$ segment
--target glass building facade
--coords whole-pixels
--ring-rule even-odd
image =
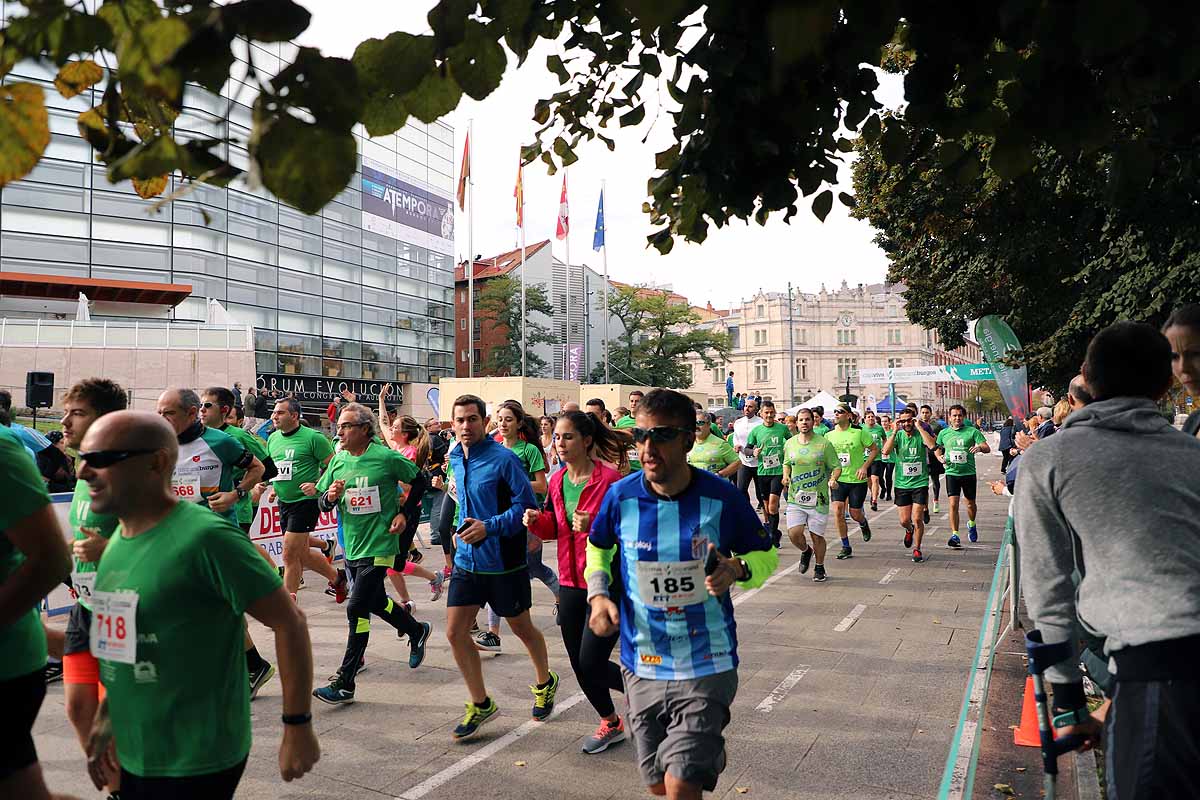
[[[76,117],[100,101],[102,85],[66,101],[53,88],[54,69],[27,62],[15,66],[4,82],[28,81],[44,86],[52,136],[42,161],[26,179],[5,187],[0,195],[0,271],[191,285],[192,295],[168,313],[169,320],[205,321],[208,299],[217,299],[237,321],[254,324],[257,373],[427,383],[453,374],[453,129],[442,123],[427,125],[414,121],[394,135],[370,139],[358,128],[359,164],[352,182],[319,215],[307,216],[240,178],[228,187],[184,186],[175,178],[167,193],[182,190],[172,201],[139,199],[129,184],[112,185],[77,130]],[[244,82],[249,55],[259,73],[274,74],[294,51],[293,45],[248,46],[239,41],[239,59],[221,97],[193,85],[186,88],[183,112],[175,124],[178,138],[231,137],[243,143],[250,137],[251,107],[258,89]],[[250,164],[244,146],[222,146],[233,164],[246,170]]]

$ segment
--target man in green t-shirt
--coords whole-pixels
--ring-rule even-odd
[[[880,496],[885,460],[879,456],[871,463],[868,474],[871,511],[878,511],[878,501]],[[863,418],[863,431],[869,434],[874,444],[881,451],[887,435],[884,429],[879,423],[878,417],[874,411],[867,411]]]
[[[47,663],[46,636],[38,609],[42,598],[70,576],[71,557],[41,476],[22,443],[6,426],[0,426],[0,479],[5,489],[0,511],[0,618],[11,621],[0,625],[0,689],[6,701],[0,721],[0,798],[48,797],[31,731],[46,694],[44,671]]]
[[[121,523],[102,555],[95,581],[90,649],[97,657],[107,695],[100,705],[88,744],[89,770],[98,789],[106,772],[119,764],[122,792],[131,797],[233,797],[251,748],[250,694],[243,667],[243,614],[248,613],[274,631],[282,686],[283,737],[279,754],[280,774],[286,782],[306,774],[319,757],[319,747],[311,723],[308,693],[312,678],[311,645],[303,615],[283,590],[279,578],[246,535],[229,519],[182,500],[174,488],[179,445],[173,427],[148,412],[116,411],[94,422],[83,440],[79,476],[87,483],[95,512],[116,515]]]
[[[852,550],[847,533],[845,515],[848,504],[850,516],[859,524],[864,543],[870,541],[871,531],[863,509],[867,492],[867,479],[871,465],[879,455],[879,449],[874,443],[870,435],[861,428],[851,427],[851,408],[842,402],[834,409],[835,427],[824,436],[836,452],[842,470],[837,480],[830,479],[831,499],[831,511],[837,526],[843,549],[836,558],[843,559],[852,557]]]
[[[784,447],[783,466],[783,485],[787,490],[786,523],[790,541],[801,550],[800,573],[806,573],[815,553],[814,582],[824,582],[827,578],[824,563],[826,548],[825,534],[829,507],[829,485],[840,477],[841,467],[836,452],[823,436],[814,433],[815,416],[812,410],[801,408],[796,416],[797,434],[789,439]],[[810,547],[805,538],[806,527],[813,540]]]
[[[275,429],[268,438],[267,449],[276,471],[270,482],[270,489],[277,497],[283,540],[284,584],[293,597],[298,590],[303,571],[307,569],[318,572],[328,581],[338,603],[344,602],[346,597],[346,577],[344,571],[335,570],[331,563],[332,552],[321,540],[311,536],[319,519],[317,482],[333,455],[333,445],[322,433],[302,424],[300,403],[293,398],[283,398],[276,401],[271,416]],[[259,484],[257,492],[267,490],[266,484]]]
[[[73,542],[72,590],[77,600],[69,614],[64,644],[63,673],[66,714],[85,750],[99,701],[99,664],[90,651],[89,640],[92,616],[90,598],[95,582],[97,565],[118,523],[115,515],[98,513],[92,507],[88,484],[82,480],[77,480],[68,516]],[[106,414],[126,409],[129,397],[122,387],[107,379],[89,378],[72,385],[63,398],[64,413],[61,424],[67,446],[77,451],[81,450],[84,437],[93,423]],[[112,794],[119,790],[119,775],[110,775],[106,789]]]
[[[912,560],[918,563],[924,561],[921,546],[925,530],[924,512],[927,505],[929,492],[928,453],[936,448],[936,440],[926,429],[916,424],[915,413],[910,407],[899,412],[896,426],[883,445],[883,457],[893,459],[895,471],[893,492],[902,527],[905,532],[903,541],[906,548],[912,547]]]
[[[635,390],[629,393],[629,408],[621,407],[616,408],[618,417],[614,423],[614,428],[623,430],[636,428],[636,409],[644,394],[639,390]],[[626,453],[631,470],[640,470],[641,466],[636,449],[631,443]]]
[[[399,539],[410,516],[419,512],[426,479],[413,462],[374,439],[375,417],[369,409],[357,402],[342,406],[336,427],[342,445],[317,483],[318,501],[322,510],[337,508],[342,522],[346,567],[352,582],[346,610],[350,631],[342,663],[328,686],[316,689],[312,694],[325,703],[334,705],[353,702],[358,672],[369,640],[371,613],[409,637],[410,653],[409,666],[414,669],[422,663],[431,625],[416,621],[404,606],[387,597],[384,582],[388,568],[402,569],[405,556],[400,553]],[[398,482],[411,485],[407,502],[402,506]]]
[[[737,473],[740,461],[731,444],[723,438],[712,432],[708,414],[698,409],[696,413],[696,440],[687,454],[687,462],[692,466],[702,470],[715,473],[726,478],[731,478]]]
[[[786,426],[775,421],[776,411],[772,400],[762,400],[760,408],[761,423],[749,432],[744,450],[754,454],[758,460],[755,487],[757,497],[763,501],[768,530],[777,549],[781,545],[781,534],[779,527],[779,500],[782,493],[783,459],[784,446],[789,436]]]
[[[959,519],[959,493],[966,498],[968,518],[968,534],[970,542],[976,542],[978,538],[975,518],[977,513],[976,496],[976,469],[974,457],[976,453],[986,453],[991,451],[984,435],[978,428],[965,425],[966,408],[957,404],[949,408],[949,427],[943,428],[938,434],[936,442],[938,447],[937,455],[940,462],[945,465],[946,477],[946,491],[949,502],[949,514],[951,530],[948,546],[958,548],[961,544],[958,533]]]

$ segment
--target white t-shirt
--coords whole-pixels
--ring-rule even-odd
[[[750,431],[764,422],[759,416],[749,417],[743,415],[734,422],[733,442],[735,449],[739,446],[745,448]],[[749,456],[743,450],[737,454],[744,466],[757,468],[758,464],[757,455]]]

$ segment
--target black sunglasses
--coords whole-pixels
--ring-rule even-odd
[[[675,439],[681,434],[688,434],[693,432],[691,430],[672,426],[658,426],[653,428],[645,429],[636,427],[631,430],[634,442],[641,443],[648,439],[657,444],[669,442]]]
[[[696,419],[696,427],[702,427],[706,426],[710,424],[707,419]]]
[[[79,458],[94,469],[104,469],[132,457],[157,452],[157,449],[130,449],[128,450],[103,450],[79,453]]]

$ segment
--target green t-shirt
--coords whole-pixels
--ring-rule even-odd
[[[839,427],[823,435],[836,451],[841,470],[839,482],[848,484],[865,483],[866,479],[857,477],[857,472],[863,465],[865,461],[865,453],[873,444],[872,436],[860,428],[850,427],[843,431]]]
[[[5,488],[4,501],[0,506],[0,586],[24,563],[24,556],[3,533],[10,525],[24,519],[50,503],[45,484],[21,441],[4,426],[0,426],[0,478]],[[27,675],[45,667],[47,659],[46,639],[37,606],[31,608],[11,624],[0,627],[0,681]],[[47,531],[46,535],[60,535],[56,531]]]
[[[547,469],[544,454],[541,447],[519,439],[511,449],[511,450],[521,461],[531,482],[535,479],[536,473]]]
[[[562,487],[564,507],[568,524],[571,524],[572,517],[577,507],[583,491],[591,477],[590,475],[582,480],[579,484],[573,483],[567,475],[563,475]]]
[[[719,426],[715,423],[710,423],[709,427],[711,433],[719,438],[724,439],[726,435],[721,431]]]
[[[885,430],[880,424],[872,427],[868,427],[864,425],[862,429],[871,436],[872,442],[878,447],[881,454],[883,445],[887,437]],[[881,456],[878,460],[882,461]]]
[[[321,475],[321,467],[334,451],[332,443],[322,433],[302,425],[288,435],[277,430],[270,435],[267,444],[267,450],[279,474],[271,481],[278,499],[289,504],[307,498],[300,489],[302,483],[316,483]]]
[[[92,511],[88,485],[84,480],[78,480],[75,486],[68,517],[70,529],[76,541],[88,538],[80,528],[86,527],[96,529],[103,538],[110,539],[119,522],[115,515],[99,514]],[[85,562],[73,557],[71,583],[80,604],[90,610],[90,597],[98,562]]]
[[[710,434],[704,441],[696,440],[687,455],[687,462],[698,469],[714,472],[718,472],[735,462],[739,460],[737,455],[732,446],[727,440]]]
[[[927,446],[919,433],[909,434],[900,429],[895,435],[891,454],[896,465],[893,478],[895,489],[920,489],[927,486],[929,475],[928,469]]]
[[[354,456],[344,449],[335,454],[318,483],[318,491],[324,493],[335,480],[345,480],[345,488],[339,502],[339,518],[342,524],[346,560],[351,561],[366,558],[374,558],[389,566],[399,552],[399,536],[388,531],[392,521],[400,509],[398,503],[400,495],[397,483],[411,484],[420,471],[413,462],[385,445],[372,441],[362,455]]]
[[[239,427],[232,425],[227,425],[220,430],[236,439],[261,462],[265,462],[268,457],[265,442],[259,437]],[[237,522],[241,524],[247,524],[252,522],[254,517],[254,507],[249,493],[236,503]],[[245,475],[246,469],[238,468],[233,471],[232,479],[235,486],[241,482]]]
[[[117,530],[101,558],[96,579],[96,599],[107,593],[135,592],[137,596],[135,664],[128,664],[100,657],[100,675],[107,692],[120,766],[141,777],[184,777],[226,770],[247,757],[251,744],[249,693],[245,664],[243,615],[248,607],[281,586],[281,580],[238,526],[191,503],[180,502],[160,523],[137,537],[126,538]],[[99,615],[93,618],[93,627],[101,623]]]
[[[830,429],[823,423],[819,423],[814,426],[813,431],[815,434],[823,436],[828,433]]]
[[[641,466],[637,454],[636,446],[631,443],[627,452],[627,456],[631,470],[640,470]],[[631,429],[636,427],[636,420],[632,415],[621,418],[615,422],[613,427],[616,429]]]
[[[784,447],[783,463],[788,467],[790,479],[787,491],[787,502],[806,508],[814,508],[820,514],[828,513],[829,499],[828,481],[833,470],[839,466],[837,453],[822,435],[814,435],[808,443],[802,442],[799,434],[788,439]]]
[[[755,447],[755,455],[758,459],[757,475],[768,476],[782,475],[783,469],[783,456],[784,446],[789,437],[790,433],[786,426],[777,422],[769,426],[764,423],[753,428],[747,436],[747,446]]]
[[[986,443],[985,435],[977,428],[965,425],[957,430],[951,427],[943,428],[937,435],[937,445],[945,449],[945,470],[947,475],[959,477],[976,475],[975,454],[968,451],[973,446]]]

